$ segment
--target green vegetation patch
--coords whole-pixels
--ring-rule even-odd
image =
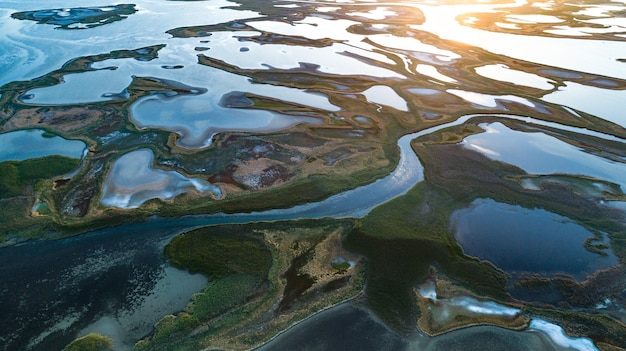
[[[48,217],[39,216],[37,217],[30,217],[30,213],[33,203],[31,198],[21,196],[4,199],[0,199],[0,247],[12,245],[26,239],[37,238],[41,238],[43,233],[49,237],[52,232],[52,224]],[[28,221],[24,220],[28,217]]]
[[[92,333],[82,337],[78,338],[73,341],[62,350],[65,351],[113,351],[113,343],[111,338],[98,334]]]
[[[363,271],[359,262],[359,257],[344,250],[340,242],[354,226],[354,220],[343,220],[323,219],[224,225],[200,228],[177,236],[166,246],[165,254],[172,264],[208,275],[213,280],[202,292],[195,294],[183,312],[163,318],[156,326],[153,335],[135,344],[135,350],[152,350],[249,349],[258,346],[286,328],[322,309],[358,295],[363,287]],[[301,290],[290,285],[290,281],[300,276],[311,277],[313,284]],[[338,256],[354,264],[340,272],[331,266]],[[284,303],[288,294],[289,304]],[[293,290],[298,294],[289,294]]]
[[[37,181],[50,178],[68,173],[78,167],[80,160],[63,156],[55,155],[46,157],[30,159],[19,161],[7,161],[0,163],[0,198],[5,198],[13,196],[23,195],[27,186],[34,185]]]
[[[272,262],[271,253],[264,243],[262,237],[252,234],[242,226],[229,226],[229,231],[215,230],[211,227],[202,228],[182,234],[174,238],[165,248],[165,256],[175,266],[188,269],[192,272],[200,272],[213,279],[217,279],[237,274],[251,275],[262,279],[266,277]]]
[[[406,194],[373,209],[367,216],[362,219],[362,228],[367,231],[369,235],[386,239],[425,239],[448,243],[455,241],[449,238],[447,229],[450,214],[454,209],[463,206],[463,202],[456,201],[443,189],[426,182],[420,182]]]
[[[189,331],[199,327],[204,323],[218,316],[226,311],[242,304],[253,295],[258,287],[258,277],[247,275],[234,275],[214,281],[201,292],[193,295],[191,303],[180,313],[176,316],[170,315],[165,317],[155,326],[155,330],[151,338],[140,341],[135,345],[135,350],[169,350],[184,339]]]
[[[48,237],[55,232],[56,227],[49,218],[39,217],[31,217],[31,213],[34,203],[34,191],[40,194],[49,188],[49,184],[44,181],[70,172],[79,166],[81,160],[56,155],[46,157],[30,159],[19,161],[6,161],[0,163],[0,245],[10,245],[25,239],[40,237]],[[39,214],[52,214],[48,202],[41,202],[38,207]]]
[[[175,316],[167,316],[158,323],[152,336],[137,343],[135,350],[170,350],[182,347],[182,342],[193,342],[187,337],[189,332],[207,323],[213,325],[229,311],[238,309],[248,300],[252,298],[267,279],[272,263],[272,254],[260,235],[253,234],[251,230],[244,225],[228,225],[217,227],[204,227],[184,233],[176,237],[166,246],[164,254],[173,265],[209,276],[213,281],[202,291],[194,295],[184,311]]]
[[[236,275],[223,278],[215,281],[203,291],[193,296],[191,304],[186,309],[190,314],[199,318],[213,317],[231,307],[242,303],[253,294],[258,286],[258,281],[257,277],[246,275]]]

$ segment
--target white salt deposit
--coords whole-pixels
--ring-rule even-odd
[[[541,331],[547,334],[554,342],[560,346],[581,351],[598,351],[598,350],[590,339],[586,338],[575,338],[567,336],[564,332],[563,328],[557,325],[541,319],[533,319],[529,328]]]

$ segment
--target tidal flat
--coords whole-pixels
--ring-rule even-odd
[[[423,2],[212,0],[188,1],[142,0],[120,5],[91,0],[79,7],[64,0],[48,2],[5,0],[0,5],[0,146],[0,350],[74,350],[333,349],[424,350],[475,349],[618,350],[626,345],[626,229],[625,202],[626,126],[624,17],[621,2],[535,3],[520,1]]]

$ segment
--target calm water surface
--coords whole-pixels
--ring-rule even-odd
[[[55,135],[44,135],[45,131],[41,130],[23,130],[0,134],[0,144],[2,147],[0,150],[0,162],[5,161],[19,161],[34,158],[44,157],[52,155],[60,155],[75,158],[81,158],[86,150],[86,144],[78,140],[68,140]]]
[[[578,280],[582,280],[599,269],[603,269],[617,264],[618,260],[610,250],[603,255],[586,250],[583,246],[585,239],[594,237],[594,233],[564,217],[539,209],[530,209],[496,202],[489,199],[480,199],[474,201],[469,208],[456,211],[451,218],[451,224],[454,235],[466,254],[490,261],[508,273],[516,274],[527,273],[553,277],[556,273],[570,275]],[[600,241],[607,241],[604,236]]]

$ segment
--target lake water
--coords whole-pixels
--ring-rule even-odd
[[[17,161],[54,155],[60,155],[75,158],[81,158],[86,150],[86,144],[79,140],[68,140],[55,135],[48,136],[44,134],[45,130],[23,130],[0,134],[0,144],[2,147],[0,150],[0,162],[13,160]]]
[[[319,202],[259,213],[197,216],[171,219],[158,218],[101,230],[71,239],[32,242],[0,250],[0,350],[59,350],[76,336],[96,331],[113,337],[119,350],[129,349],[135,341],[151,332],[151,325],[165,315],[182,310],[191,295],[206,285],[206,278],[174,269],[162,259],[163,245],[178,232],[200,225],[300,218],[363,217],[374,207],[403,194],[424,178],[424,167],[410,148],[410,140],[484,116],[536,124],[612,142],[617,152],[609,155],[554,134],[514,130],[499,122],[480,124],[485,132],[465,137],[460,145],[496,160],[516,166],[531,175],[569,175],[613,183],[624,189],[626,172],[623,151],[626,120],[626,21],[623,2],[578,2],[565,12],[554,3],[539,3],[525,8],[526,2],[468,1],[461,4],[432,0],[404,3],[345,2],[268,2],[259,8],[242,1],[211,0],[197,1],[140,0],[119,7],[101,0],[70,1],[0,0],[0,88],[15,87],[35,79],[37,84],[0,106],[0,162],[59,154],[75,158],[85,157],[86,143],[44,134],[44,129],[21,130],[18,124],[3,119],[10,106],[31,107],[22,120],[49,108],[119,103],[128,119],[128,129],[98,136],[113,146],[117,137],[132,130],[154,130],[177,133],[175,145],[189,153],[212,147],[215,134],[229,131],[261,134],[286,130],[301,124],[312,127],[343,122],[336,114],[350,112],[358,103],[369,104],[374,114],[368,117],[361,108],[350,119],[356,123],[353,136],[381,121],[397,117],[408,134],[397,141],[402,154],[398,167],[385,178]],[[451,216],[451,229],[467,255],[489,260],[508,273],[568,274],[579,280],[619,261],[609,248],[605,257],[584,249],[582,241],[595,234],[569,219],[543,210],[479,199]],[[461,345],[465,349],[483,349],[487,339],[493,348],[566,350],[568,346],[585,350],[585,342],[561,345],[558,327],[539,321],[523,332],[483,326],[452,332],[439,337],[407,339],[391,332],[365,308],[343,304],[306,321],[272,341],[264,349],[280,348],[327,349],[359,345],[361,349],[396,350],[442,350]],[[221,196],[220,187],[157,164],[146,144],[118,156],[107,168],[99,206],[132,209],[153,198],[169,200],[186,191]],[[574,122],[590,116],[611,122],[613,134],[555,123],[560,117]],[[286,78],[259,81],[250,76],[275,73],[305,72],[312,78],[304,83]],[[159,83],[136,101],[127,103],[134,84],[147,81]],[[308,111],[278,113],[254,104],[252,97],[261,97],[266,104],[295,107]],[[54,73],[89,55],[94,60],[70,72]],[[162,46],[154,56],[141,47]],[[464,299],[459,308],[483,303]],[[340,339],[333,335],[339,327],[347,333]],[[527,189],[541,190],[537,184],[526,181]],[[443,116],[451,122],[435,126]],[[350,86],[365,76],[367,83]],[[201,63],[210,58],[216,67]],[[614,206],[623,211],[623,200]],[[111,55],[105,60],[93,55]]]
[[[583,280],[595,271],[615,265],[618,261],[611,251],[605,252],[606,256],[588,251],[583,245],[586,238],[595,237],[592,232],[564,217],[539,209],[528,209],[517,206],[501,203],[488,199],[476,200],[466,209],[456,211],[451,218],[452,232],[466,254],[490,261],[508,273],[517,274],[527,273],[548,276],[559,274],[571,275],[578,280]],[[605,236],[601,241],[607,241]]]
[[[462,143],[464,147],[478,151],[490,158],[517,166],[529,174],[537,175],[558,174],[567,174],[579,176],[585,176],[607,181],[620,185],[622,189],[626,189],[626,163],[595,155],[586,150],[540,132],[526,133],[512,130],[500,123],[480,125],[485,129],[485,133],[476,134],[465,138]]]

